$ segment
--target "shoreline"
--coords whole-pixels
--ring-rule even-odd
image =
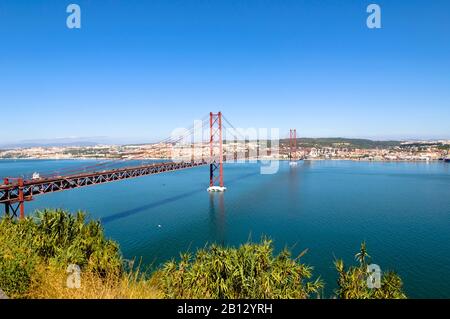
[[[103,158],[91,158],[93,157],[85,158],[80,157],[70,158],[48,158],[30,157],[25,158],[0,158],[0,161],[5,161],[9,160],[14,161],[34,161],[38,160],[59,161],[84,161],[88,160],[97,161],[116,161],[120,160],[125,161],[131,161],[166,160],[170,161],[170,159],[164,158],[140,158],[139,160],[135,159]],[[436,162],[446,162],[442,159],[401,159],[397,160],[387,159],[373,159],[371,160],[367,159],[325,158],[308,158],[306,159],[302,159],[296,160],[297,162],[306,161],[341,161],[364,162],[419,162],[423,163]],[[243,162],[238,160],[237,163],[245,163],[249,161],[290,161],[290,159],[247,159]],[[235,161],[229,161],[229,163],[233,163]]]

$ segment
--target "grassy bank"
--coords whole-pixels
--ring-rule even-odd
[[[300,299],[321,297],[324,284],[320,277],[313,276],[313,268],[300,262],[302,255],[293,257],[287,249],[278,254],[274,253],[271,240],[265,238],[259,243],[246,243],[236,248],[212,245],[199,250],[194,254],[183,253],[178,260],[169,261],[153,272],[140,271],[138,267],[128,268],[116,242],[106,238],[103,229],[98,221],[87,221],[84,213],[71,214],[60,210],[46,210],[37,212],[32,216],[20,221],[6,217],[0,219],[0,288],[11,298],[295,298]],[[369,289],[367,285],[367,268],[369,256],[364,243],[356,256],[358,261],[357,265],[346,268],[341,260],[336,260],[337,280],[339,287],[336,291],[336,298],[405,298],[400,277],[392,271],[384,273],[381,280],[381,287],[377,289]],[[80,269],[79,286],[72,287],[73,273],[68,271],[68,265],[78,265]]]

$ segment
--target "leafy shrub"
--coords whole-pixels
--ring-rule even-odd
[[[118,246],[114,241],[106,239],[102,228],[98,221],[92,221],[86,222],[85,214],[80,212],[74,215],[61,210],[38,211],[32,216],[19,221],[8,217],[2,218],[0,222],[0,288],[7,294],[13,297],[24,297],[28,290],[31,278],[37,265],[48,265],[65,270],[69,264],[77,264],[84,270],[94,272],[103,278],[108,274],[120,274],[122,270],[122,260]]]
[[[339,276],[338,281],[338,287],[336,291],[337,297],[343,299],[405,299],[406,296],[402,289],[403,284],[401,278],[394,271],[387,271],[382,274],[381,281],[381,287],[377,288],[369,288],[367,284],[367,279],[369,275],[367,269],[368,263],[366,260],[370,258],[367,251],[364,241],[361,245],[360,251],[354,256],[359,263],[359,266],[352,266],[346,271],[344,263],[342,260],[335,260],[335,266]]]
[[[291,253],[286,249],[274,257],[272,241],[264,238],[260,244],[246,243],[237,248],[229,248],[212,245],[207,248],[198,250],[194,258],[189,254],[182,254],[179,262],[171,261],[166,263],[155,275],[158,279],[159,287],[166,298],[309,298],[312,294],[318,295],[324,285],[320,279],[313,281],[308,281],[312,275],[312,267],[300,263],[299,258],[291,259]]]

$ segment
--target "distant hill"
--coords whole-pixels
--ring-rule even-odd
[[[377,141],[366,139],[340,138],[297,138],[297,145],[301,147],[333,147],[337,148],[341,147],[343,148],[347,147],[364,149],[375,148],[387,148],[391,147],[400,146],[402,142],[400,141]],[[289,144],[289,139],[281,139],[279,144]]]
[[[75,147],[77,146],[82,147],[86,147],[99,145],[100,144],[95,142],[81,141],[74,141],[72,142],[41,142],[43,143],[37,142],[27,142],[12,144],[0,144],[0,149],[16,149],[21,148],[42,147]]]

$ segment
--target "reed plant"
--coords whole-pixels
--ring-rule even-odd
[[[364,241],[361,245],[360,250],[355,256],[355,258],[359,264],[346,268],[342,259],[338,259],[334,262],[338,275],[338,287],[335,292],[336,296],[341,299],[405,299],[406,295],[403,290],[403,283],[399,275],[395,272],[391,270],[386,271],[379,274],[379,287],[370,286],[367,282],[370,274],[368,267],[370,256],[367,250],[366,244]]]
[[[105,278],[109,276],[120,276],[123,271],[122,257],[117,243],[106,238],[99,221],[87,221],[85,213],[79,212],[74,215],[61,210],[42,210],[22,220],[18,220],[8,217],[3,217],[0,221],[0,288],[11,297],[27,297],[33,276],[43,267],[51,267],[57,271],[64,272],[69,264],[77,264],[87,273],[91,272],[100,278]]]
[[[260,243],[246,243],[237,248],[214,245],[198,250],[194,255],[187,253],[182,254],[179,263],[173,260],[164,264],[162,268],[155,273],[159,288],[163,293],[165,298],[253,298],[263,299],[290,298],[302,299],[319,296],[324,284],[319,278],[311,280],[313,267],[300,263],[301,254],[296,258],[291,258],[291,254],[288,249],[284,249],[280,254],[275,255],[272,240],[263,238]]]

